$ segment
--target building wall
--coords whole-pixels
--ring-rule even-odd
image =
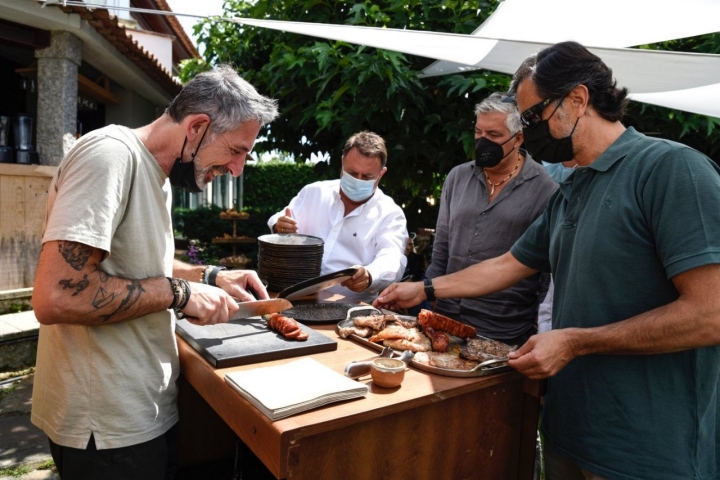
[[[106,124],[114,124],[126,126],[132,128],[137,128],[149,124],[157,118],[164,112],[164,108],[159,108],[136,93],[118,86],[113,88],[113,92],[120,100],[120,105],[106,105]]]
[[[33,287],[36,267],[41,248],[42,230],[48,186],[57,167],[0,164],[0,291],[13,289]]]

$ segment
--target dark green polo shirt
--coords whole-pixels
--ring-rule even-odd
[[[553,329],[572,327],[594,327],[618,322],[677,300],[678,294],[671,280],[672,276],[703,265],[720,263],[720,169],[707,157],[684,145],[643,136],[630,128],[588,167],[579,167],[551,197],[547,209],[510,250],[523,265],[554,273]],[[720,347],[707,347],[675,353],[658,355],[589,355],[575,359],[549,381],[543,417],[543,432],[559,453],[567,454],[586,470],[610,479],[720,479]]]

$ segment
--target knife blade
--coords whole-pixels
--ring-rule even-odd
[[[238,302],[239,310],[229,320],[237,320],[265,314],[276,313],[292,308],[293,304],[289,301],[284,299],[274,298],[276,299],[269,299],[244,302]]]

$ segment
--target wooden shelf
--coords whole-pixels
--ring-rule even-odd
[[[235,212],[231,213],[225,212],[221,212],[219,216],[221,218],[219,219],[228,220],[245,220],[249,219],[250,215],[248,213],[244,212]]]

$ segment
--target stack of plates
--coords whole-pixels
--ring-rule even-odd
[[[324,245],[323,240],[317,237],[297,234],[271,234],[258,237],[259,250],[258,255],[258,276],[267,283],[268,290],[277,292],[309,279],[320,276]]]

